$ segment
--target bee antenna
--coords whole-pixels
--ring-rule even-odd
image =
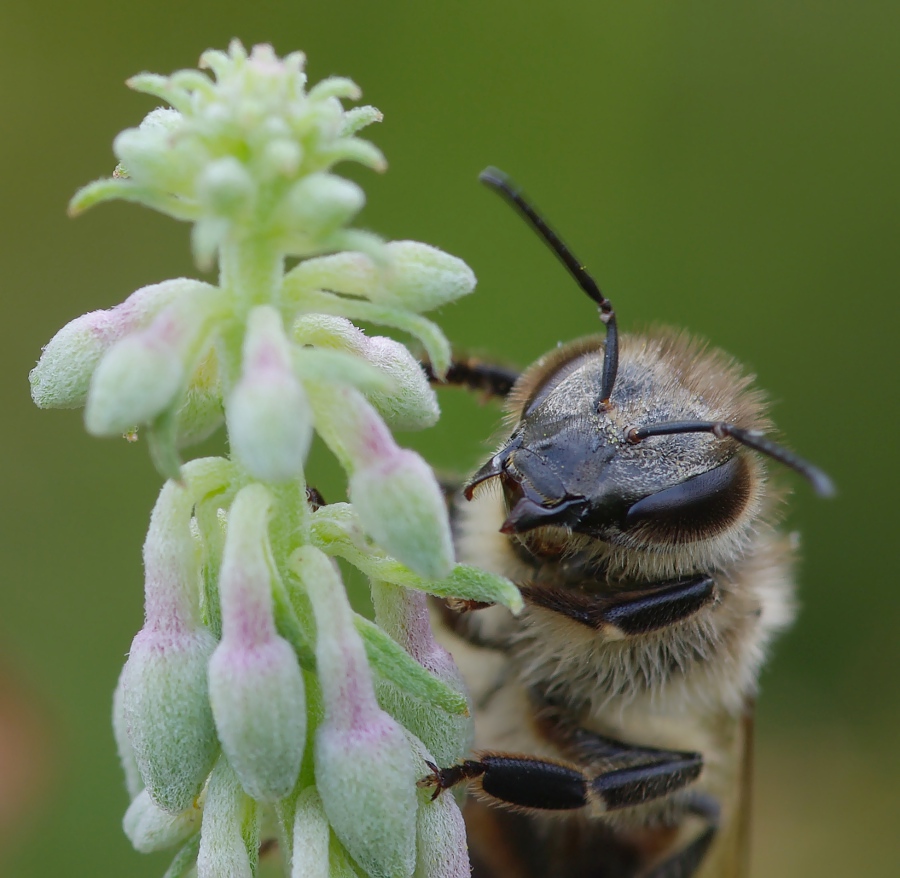
[[[526,220],[562,262],[583,291],[598,305],[601,319],[606,328],[606,340],[600,394],[600,407],[607,408],[616,378],[618,363],[618,338],[616,318],[612,305],[583,265],[537,212],[507,175],[494,167],[488,167],[478,176],[481,181],[502,195]]]
[[[761,431],[743,429],[726,422],[685,421],[681,422],[674,421],[631,429],[626,434],[627,442],[634,444],[653,436],[706,432],[711,433],[718,438],[730,437],[742,444],[764,454],[796,471],[808,480],[817,494],[824,497],[834,496],[836,489],[830,477],[823,471],[803,458],[768,438]]]

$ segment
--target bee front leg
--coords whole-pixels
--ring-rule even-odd
[[[691,616],[716,600],[717,591],[714,579],[706,574],[675,581],[651,583],[642,588],[614,595],[600,595],[568,589],[537,586],[519,586],[523,596],[529,604],[554,611],[596,630],[615,630],[619,635],[630,636],[644,634],[675,624]]]
[[[698,777],[703,766],[700,754],[647,750],[647,761],[622,767],[613,765],[599,770],[544,758],[516,754],[482,753],[478,757],[444,769],[432,767],[432,774],[419,781],[420,786],[435,786],[434,797],[461,782],[473,781],[482,794],[503,804],[525,809],[550,810],[573,810],[588,808],[595,813],[602,813],[643,804],[681,789]]]

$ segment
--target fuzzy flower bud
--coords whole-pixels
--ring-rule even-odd
[[[171,405],[186,386],[188,377],[204,347],[210,322],[216,317],[217,291],[213,291],[173,304],[162,311],[146,329],[128,335],[112,347],[101,360],[92,378],[85,411],[85,421],[88,431],[95,435],[119,435],[135,426],[149,423]]]
[[[362,208],[365,202],[364,190],[350,181],[327,173],[314,173],[294,184],[287,194],[281,209],[281,219],[290,227],[302,228],[315,237],[325,238],[354,218]]]
[[[366,398],[391,428],[403,430],[421,429],[433,425],[439,417],[437,398],[420,365],[405,346],[394,340],[383,336],[368,337],[348,320],[338,317],[310,313],[299,318],[294,327],[294,337],[302,343],[345,350],[358,356],[377,368],[389,378],[391,385],[388,391],[373,390],[365,393]]]
[[[385,245],[386,266],[382,269],[363,253],[343,252],[306,260],[291,272],[292,282],[306,289],[322,289],[366,297],[375,302],[418,312],[431,310],[473,292],[476,282],[474,273],[463,261],[434,247],[414,241],[394,241]]]
[[[453,567],[453,551],[444,501],[432,471],[421,457],[412,451],[395,447],[386,454],[368,465],[359,467],[352,475],[349,487],[350,498],[366,530],[378,544],[413,570],[425,576],[439,578],[448,575]]]
[[[454,563],[452,541],[444,500],[432,471],[417,453],[397,446],[389,430],[372,406],[354,389],[336,388],[327,392],[311,387],[310,394],[315,413],[317,429],[351,474],[349,490],[351,500],[363,526],[372,538],[390,554],[421,575],[436,579],[449,575]]]
[[[306,739],[306,713],[304,683],[295,653],[289,644],[276,633],[273,612],[272,586],[267,549],[267,521],[271,499],[266,489],[256,483],[240,490],[231,508],[219,581],[222,612],[222,639],[211,659],[209,669],[209,693],[218,733],[225,753],[244,789],[256,800],[275,801],[291,792],[298,776]]]
[[[284,252],[302,256],[324,252],[332,246],[332,235],[357,214],[365,199],[360,188],[327,172],[340,161],[355,161],[382,171],[385,159],[375,146],[354,136],[358,129],[381,118],[377,111],[345,112],[340,100],[359,98],[359,89],[347,80],[329,79],[306,91],[305,57],[298,52],[279,59],[269,45],[256,45],[249,54],[237,40],[225,52],[210,51],[203,54],[200,65],[211,71],[212,78],[197,71],[180,71],[168,77],[144,73],[129,80],[129,86],[167,101],[174,109],[154,110],[139,127],[120,133],[113,148],[122,165],[118,178],[91,183],[73,198],[71,209],[75,213],[101,201],[122,197],[143,203],[179,219],[196,222],[193,239],[196,260],[205,265],[222,245],[264,233]]]
[[[123,700],[123,688],[122,675],[121,673],[113,695],[113,731],[118,754],[125,778],[126,788],[130,799],[134,800],[144,789],[144,785],[129,736]]]
[[[251,312],[243,350],[243,373],[227,401],[226,414],[232,450],[236,458],[257,478],[264,481],[279,482],[301,475],[312,437],[312,417],[306,394],[294,373],[290,343],[284,333],[281,317],[271,306],[259,306]]]
[[[295,804],[292,847],[291,878],[330,878],[329,867],[329,847],[330,829],[321,799],[315,787],[311,786],[302,791]]]
[[[202,810],[194,804],[180,814],[174,814],[161,810],[153,801],[145,789],[132,802],[123,819],[123,829],[135,849],[143,853],[148,853],[167,849],[185,840],[200,829]]]
[[[200,574],[196,545],[190,529],[192,499],[187,491],[170,481],[163,488],[153,513],[144,549],[146,583],[145,626],[135,637],[121,678],[122,713],[134,755],[150,797],[163,809],[177,815],[189,808],[200,791],[219,750],[207,690],[207,666],[216,641],[201,623],[199,605]]]
[[[314,756],[318,790],[333,830],[352,856],[373,878],[410,878],[415,864],[415,838],[417,766],[403,728],[378,707],[363,644],[353,624],[353,616],[341,580],[329,558],[308,545],[295,553],[295,568],[310,596],[317,627],[316,658],[324,705],[324,718],[316,733]]]
[[[220,758],[210,778],[203,810],[200,845],[196,868],[198,878],[251,878],[255,875],[258,855],[259,833],[257,810],[254,804],[242,790],[235,774],[225,758]]]
[[[467,852],[466,827],[459,807],[453,795],[443,795],[433,800],[427,788],[420,794],[424,797],[417,814],[417,858],[414,878],[470,878],[471,867]],[[409,739],[419,764],[421,777],[428,773],[428,763],[435,764],[436,759],[415,735],[410,734]]]
[[[371,588],[376,620],[382,629],[409,652],[411,656],[436,677],[454,690],[465,695],[466,691],[461,675],[449,653],[435,641],[429,620],[427,598],[424,593],[377,581],[372,581]],[[473,736],[473,725],[470,717],[450,714],[407,694],[386,681],[379,681],[378,694],[381,705],[420,739],[434,757],[433,761],[443,766],[452,764],[469,752]]]
[[[179,278],[141,288],[136,291],[123,302],[112,309],[93,311],[78,317],[59,330],[45,347],[38,363],[29,376],[33,401],[42,408],[75,408],[84,405],[93,373],[106,351],[127,334],[144,327],[164,308],[178,298],[213,289],[209,284],[184,278]]]

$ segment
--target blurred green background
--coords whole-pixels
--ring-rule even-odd
[[[353,171],[370,196],[361,222],[389,238],[415,237],[466,258],[481,279],[476,294],[438,315],[456,347],[524,365],[554,344],[597,329],[596,312],[514,214],[475,182],[479,169],[492,162],[516,176],[603,283],[626,331],[659,322],[692,328],[751,365],[775,401],[775,417],[793,446],[833,473],[841,493],[835,501],[819,501],[798,479],[788,524],[803,530],[804,559],[798,575],[803,612],[766,671],[760,703],[754,871],[756,876],[893,876],[900,873],[898,722],[900,647],[896,565],[897,287],[900,270],[900,125],[898,117],[900,6],[890,0],[835,3],[787,0],[728,3],[648,0],[522,4],[509,1],[304,3],[159,0],[141,5],[85,0],[79,3],[6,3],[0,37],[2,107],[0,240],[3,298],[3,396],[8,407],[2,432],[4,577],[0,605],[0,873],[17,876],[161,876],[168,858],[135,854],[119,829],[126,798],[108,726],[110,693],[142,614],[140,547],[159,483],[143,446],[88,438],[77,412],[39,412],[29,401],[26,377],[42,346],[63,323],[84,311],[112,305],[143,284],[194,272],[185,227],[130,205],[113,204],[70,222],[64,207],[77,186],[111,171],[113,135],[138,122],[154,103],[123,88],[129,74],[192,67],[205,47],[225,47],[231,37],[307,51],[312,80],[337,72],[355,78],[386,119],[370,132],[392,165],[384,177]],[[461,394],[445,393],[445,419],[426,436],[405,437],[444,470],[466,472],[482,459],[498,414]],[[330,499],[342,491],[334,466],[320,453],[310,476]]]

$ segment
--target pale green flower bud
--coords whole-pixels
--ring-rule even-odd
[[[466,828],[459,806],[453,795],[443,795],[433,800],[431,790],[427,787],[420,790],[421,803],[417,813],[417,858],[414,878],[470,878],[471,868],[467,852]],[[420,770],[420,778],[428,775],[433,764],[441,764],[413,733],[407,733]]]
[[[256,196],[256,186],[252,177],[238,159],[231,155],[212,162],[204,168],[197,180],[197,196],[201,204],[212,214],[232,218],[241,218],[251,210]]]
[[[382,285],[376,285],[369,295],[372,300],[419,312],[430,310],[457,299],[472,292],[476,283],[475,275],[465,262],[434,247],[414,241],[394,241],[386,245],[390,261]]]
[[[179,278],[141,288],[136,291],[123,302],[112,309],[93,311],[78,317],[59,330],[45,347],[38,363],[29,376],[33,401],[42,408],[74,408],[84,405],[92,375],[102,357],[113,344],[129,333],[144,327],[165,307],[178,298],[214,289],[208,284],[185,278]]]
[[[162,808],[176,815],[190,807],[200,791],[219,750],[207,689],[207,666],[216,644],[212,635],[201,623],[199,605],[200,572],[196,544],[189,527],[193,500],[187,491],[170,481],[163,488],[153,512],[144,551],[146,581],[145,626],[134,639],[121,679],[122,713],[135,758],[150,796]]]
[[[435,639],[430,624],[427,598],[424,593],[373,580],[371,588],[376,620],[382,629],[409,652],[421,665],[456,692],[467,695],[462,677],[451,656]],[[410,696],[389,682],[380,679],[377,689],[380,704],[420,739],[440,766],[452,765],[469,751],[473,739],[474,729],[471,717],[451,714]]]
[[[227,401],[226,415],[231,446],[235,456],[257,479],[274,482],[283,481],[301,475],[312,437],[312,416],[305,391],[294,373],[290,344],[284,333],[280,315],[271,306],[261,306],[251,311],[243,352],[243,373]]]
[[[175,440],[178,447],[194,445],[209,437],[223,422],[225,417],[220,380],[218,358],[214,348],[210,349],[194,371],[175,416],[176,423]]]
[[[230,510],[219,584],[222,613],[222,638],[209,665],[209,694],[221,745],[242,786],[255,800],[276,801],[293,790],[300,769],[306,738],[306,710],[303,678],[293,648],[276,633],[273,613],[272,580],[267,549],[267,522],[271,499],[264,486],[254,484],[240,490]]]
[[[126,336],[118,342],[105,354],[93,374],[85,411],[85,421],[88,431],[96,435],[120,435],[132,427],[149,423],[173,404],[186,385],[189,370],[193,369],[204,351],[211,326],[218,316],[221,305],[218,290],[212,289],[172,304],[157,315],[147,328]]]
[[[385,245],[386,266],[382,268],[375,265],[370,258],[361,253],[343,252],[306,260],[291,271],[292,282],[305,289],[322,289],[366,297],[375,302],[418,312],[430,310],[471,293],[477,283],[474,274],[465,262],[434,247],[416,241],[393,241]]]
[[[130,178],[140,183],[151,183],[174,192],[185,185],[182,163],[172,161],[172,151],[178,148],[177,137],[172,137],[183,122],[182,115],[174,109],[160,107],[150,112],[138,127],[124,130],[113,141],[113,151],[120,162],[119,174]]]
[[[291,878],[330,878],[329,869],[329,848],[330,828],[321,799],[315,787],[311,786],[302,791],[295,803],[291,868]]]
[[[315,239],[324,238],[350,221],[359,213],[365,202],[364,191],[355,183],[327,173],[312,173],[296,182],[288,192],[280,208],[280,220],[289,228],[298,227]]]
[[[123,829],[135,849],[144,854],[167,849],[185,840],[200,829],[202,809],[195,804],[177,815],[161,810],[153,801],[145,789],[132,802],[123,819]]]
[[[140,772],[128,734],[127,723],[123,701],[123,690],[122,675],[121,672],[113,696],[113,730],[118,754],[125,778],[126,786],[130,799],[134,800],[144,788]]]
[[[210,777],[203,810],[200,847],[197,859],[197,878],[251,878],[255,875],[258,856],[259,832],[257,810],[251,799],[243,792],[232,768],[224,757],[219,759]]]
[[[334,832],[357,862],[374,878],[410,878],[415,867],[416,765],[406,734],[400,725],[378,707],[364,649],[342,583],[331,560],[314,547],[306,546],[296,552],[294,565],[311,599],[317,627],[316,659],[324,706],[324,718],[316,733],[314,756],[318,791]]]
[[[384,373],[390,379],[390,390],[364,390],[366,397],[391,428],[404,430],[420,429],[433,425],[439,417],[437,398],[420,365],[405,346],[387,337],[377,336],[371,338],[344,318],[318,314],[308,314],[300,317],[294,325],[294,337],[301,343],[341,349],[354,353]]]

